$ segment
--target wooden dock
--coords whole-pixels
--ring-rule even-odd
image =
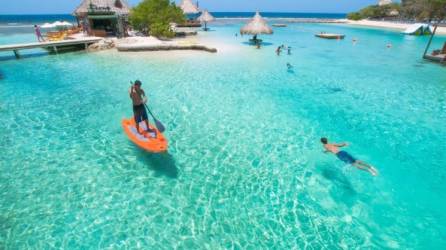
[[[85,49],[88,49],[88,46],[101,40],[103,38],[93,37],[85,37],[87,38],[68,39],[70,40],[55,41],[28,43],[20,44],[0,45],[0,52],[5,51],[11,51],[15,53],[16,58],[20,58],[19,50],[42,48],[51,50],[57,53],[60,49],[68,47],[77,46],[81,46],[83,45]]]

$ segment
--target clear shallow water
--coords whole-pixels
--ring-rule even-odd
[[[439,249],[446,244],[445,199],[446,156],[443,141],[446,136],[446,70],[442,67],[422,61],[420,57],[427,38],[404,37],[395,32],[330,25],[294,24],[262,39],[272,44],[259,50],[243,45],[247,37],[234,37],[241,24],[217,24],[207,37],[237,48],[236,52],[211,54],[203,53],[152,53],[130,54],[112,52],[67,54],[0,61],[0,68],[3,78],[0,82],[0,196],[0,244],[6,248],[150,248],[217,249],[226,248],[329,249],[372,248]],[[130,143],[121,131],[120,119],[132,115],[127,93],[128,81],[136,78],[142,79],[154,111],[169,129],[166,134],[170,142],[169,155],[158,156],[146,154]],[[352,143],[347,151],[379,168],[381,174],[377,179],[345,165],[330,155],[323,154],[319,141],[321,136]],[[313,33],[321,31],[346,33],[348,39],[339,42],[315,39]],[[276,57],[273,49],[283,43],[293,46],[293,55]],[[286,70],[287,61],[294,65],[294,73]],[[352,46],[351,37],[357,37],[359,42]],[[385,49],[388,42],[393,44],[393,49]]]

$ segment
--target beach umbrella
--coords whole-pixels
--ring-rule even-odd
[[[259,42],[259,40],[257,40],[257,35],[262,34],[272,34],[273,32],[272,28],[269,27],[267,23],[261,16],[259,12],[257,11],[255,15],[251,21],[243,27],[241,28],[240,32],[242,35],[245,34],[249,34],[254,36],[252,40],[255,44]]]
[[[193,4],[191,0],[182,0],[180,4],[180,8],[184,11],[182,12],[187,15],[192,14],[198,14],[200,12],[198,8],[195,4]]]
[[[207,23],[210,22],[214,21],[215,19],[206,9],[197,20],[203,23],[204,23],[205,27],[204,29],[205,31],[209,30],[207,28]]]
[[[255,15],[251,21],[243,27],[241,28],[240,33],[243,34],[257,35],[262,34],[272,34],[273,30],[268,26],[267,22],[263,19],[258,11],[257,11]]]

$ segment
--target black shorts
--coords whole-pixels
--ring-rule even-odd
[[[134,106],[133,105],[133,110],[135,122],[138,123],[142,122],[143,121],[148,120],[148,117],[144,104],[140,104],[142,105]]]

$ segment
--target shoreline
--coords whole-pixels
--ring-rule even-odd
[[[387,21],[380,21],[364,20],[356,21],[344,19],[344,23],[350,25],[356,26],[369,27],[385,29],[390,29],[399,31],[403,31],[405,30],[412,25],[414,24],[412,23],[402,23]],[[446,27],[438,27],[436,33],[438,35],[446,35]]]
[[[312,17],[266,17],[264,18],[270,22],[276,22],[299,23],[316,23],[339,24],[343,24],[355,26],[360,27],[368,27],[385,29],[389,29],[399,31],[403,31],[414,24],[410,23],[387,21],[363,20],[356,21],[340,18],[334,18]],[[249,17],[219,17],[215,18],[215,23],[223,22],[246,21],[252,19]],[[16,23],[17,25],[4,24],[0,23],[0,29],[21,28],[27,28],[32,27],[32,25]],[[436,33],[438,35],[446,35],[446,27],[438,27]]]

